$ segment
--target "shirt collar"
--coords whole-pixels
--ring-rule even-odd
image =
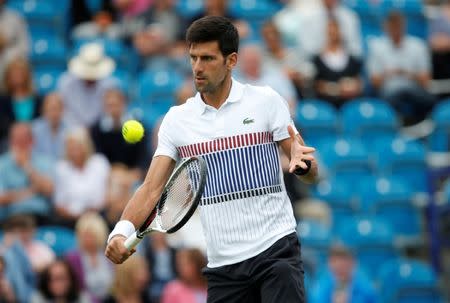
[[[231,89],[229,95],[225,101],[224,104],[229,103],[234,103],[240,101],[243,95],[244,91],[244,85],[233,78],[232,77],[232,82]],[[199,113],[203,114],[207,108],[207,104],[203,101],[199,92],[197,92],[194,98],[196,107],[197,108]]]

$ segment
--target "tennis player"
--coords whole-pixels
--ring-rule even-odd
[[[209,16],[197,20],[187,29],[187,39],[195,85],[198,93],[183,105],[172,107],[166,115],[159,130],[158,145],[145,180],[145,185],[140,187],[128,203],[119,222],[110,235],[105,254],[115,263],[123,263],[131,253],[124,246],[124,242],[145,219],[158,200],[165,184],[179,159],[195,156],[202,156],[208,164],[208,177],[206,187],[199,207],[207,244],[208,266],[203,270],[208,282],[208,302],[270,302],[297,303],[305,301],[301,255],[292,207],[285,189],[280,165],[279,146],[290,156],[290,172],[297,174],[300,180],[309,183],[316,181],[318,171],[313,148],[307,147],[293,125],[286,101],[270,87],[258,87],[240,83],[232,78],[232,70],[237,65],[239,36],[235,27],[226,18]]]

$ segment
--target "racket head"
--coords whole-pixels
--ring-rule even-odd
[[[156,208],[156,216],[157,226],[168,233],[173,233],[179,230],[191,217],[197,208],[203,194],[206,183],[207,173],[207,166],[205,160],[200,157],[192,157],[182,161],[182,163],[178,166],[169,179],[164,189]]]

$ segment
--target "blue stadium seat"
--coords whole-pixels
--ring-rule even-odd
[[[378,177],[372,176],[364,179],[360,182],[358,191],[359,195],[359,200],[361,207],[366,214],[374,214],[386,220],[392,227],[395,236],[410,237],[419,237],[421,234],[421,220],[419,211],[412,202],[413,190],[409,184],[402,179],[389,176],[385,177]]]
[[[393,234],[391,226],[385,221],[379,217],[367,216],[361,216],[356,218],[347,220],[346,224],[343,225],[338,228],[338,237],[343,243],[354,251],[362,269],[366,271],[371,277],[374,277],[376,273],[375,271],[379,265],[386,261],[393,259],[397,256],[395,249],[393,246]]]
[[[198,14],[202,11],[204,6],[202,0],[178,0],[176,6],[177,12],[182,16],[187,19],[191,18]]]
[[[339,124],[337,110],[331,104],[321,100],[306,99],[300,101],[297,107],[295,121],[299,128],[299,130],[308,144],[314,146],[320,143],[321,140],[327,141],[327,140],[336,138],[339,128]]]
[[[137,96],[137,100],[148,103],[155,102],[159,100],[173,100],[176,92],[182,83],[183,80],[181,76],[176,72],[168,70],[160,70],[156,71],[152,70],[148,70],[140,74],[138,78]]]
[[[38,227],[35,238],[44,242],[50,247],[51,247],[57,256],[62,256],[69,251],[73,250],[77,247],[77,243],[76,236],[73,230],[64,227],[58,226],[42,226]]]
[[[320,153],[320,157],[328,170],[331,176],[342,177],[347,177],[350,182],[359,180],[362,177],[373,173],[373,167],[372,162],[364,145],[357,139],[345,137],[339,137],[339,138],[325,142],[317,146],[317,149]]]
[[[437,286],[438,282],[436,274],[428,264],[416,260],[400,259],[398,260],[392,260],[383,264],[380,269],[378,276],[380,287],[381,302],[391,303],[438,303],[442,302]]]
[[[435,105],[431,115],[432,119],[435,124],[435,128],[432,134],[430,135],[428,143],[431,150],[437,152],[450,152],[450,99],[446,99]]]
[[[68,51],[66,46],[64,42],[60,39],[49,36],[43,36],[41,37],[33,37],[32,42],[31,57],[31,61],[34,68],[38,68],[43,67],[48,68],[65,69],[67,65],[67,59]]]
[[[352,183],[342,177],[336,177],[321,181],[313,187],[312,194],[313,197],[324,201],[330,206],[332,213],[333,226],[335,227],[339,226],[349,218],[354,216],[358,209],[354,195],[354,191],[352,187]]]
[[[33,73],[33,80],[38,93],[42,96],[56,89],[59,77],[61,76],[65,69],[51,68],[50,69],[44,68],[38,68]]]
[[[357,137],[368,146],[377,138],[388,136],[392,136],[397,132],[399,124],[395,111],[388,103],[378,99],[357,99],[344,104],[341,109],[342,127],[344,134]]]
[[[423,144],[417,141],[408,141],[400,136],[380,146],[377,161],[377,167],[382,174],[396,176],[402,178],[411,184],[415,191],[420,192],[427,192],[427,177],[426,154],[426,150]]]
[[[238,18],[249,20],[258,20],[263,21],[269,19],[280,10],[282,6],[275,1],[263,0],[231,0],[229,4],[230,12]]]
[[[298,234],[302,247],[302,254],[305,255],[305,258],[312,263],[314,268],[316,268],[321,264],[325,263],[328,255],[328,251],[331,243],[331,232],[329,227],[319,222],[312,220],[301,220],[297,226],[297,230]]]

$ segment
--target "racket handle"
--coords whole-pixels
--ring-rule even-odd
[[[125,246],[129,251],[135,248],[139,242],[141,242],[142,239],[137,237],[137,233],[135,231],[131,236],[126,239],[124,243]]]

